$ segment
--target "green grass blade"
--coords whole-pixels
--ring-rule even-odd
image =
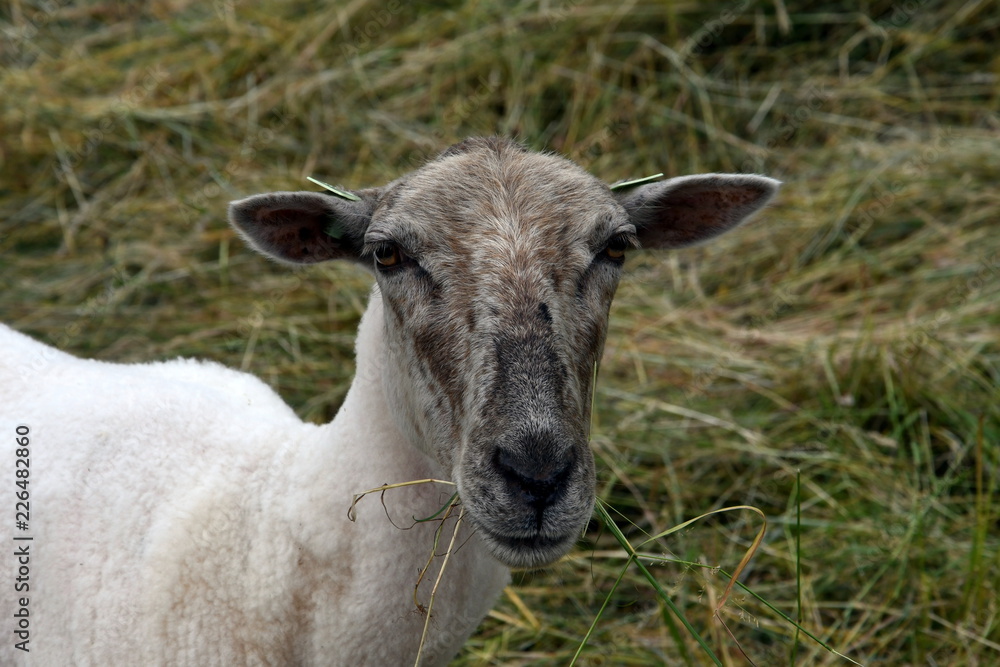
[[[661,599],[681,622],[687,631],[697,642],[716,665],[722,666],[721,662],[698,632],[690,623],[668,595],[662,588],[657,580],[639,558],[637,553],[631,544],[621,531],[613,520],[602,502],[598,502],[596,508],[598,514],[605,525],[619,543],[629,554],[629,559],[633,561]]]

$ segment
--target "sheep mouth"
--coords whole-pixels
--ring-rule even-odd
[[[576,541],[579,530],[557,536],[548,535],[537,532],[515,535],[500,533],[478,523],[479,531],[490,551],[496,559],[509,567],[531,569],[543,567],[556,561],[568,552]]]

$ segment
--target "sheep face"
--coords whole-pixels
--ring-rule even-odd
[[[617,194],[572,163],[557,157],[534,153],[503,139],[475,139],[460,143],[414,173],[379,189],[358,191],[357,202],[314,192],[258,195],[231,205],[230,220],[251,244],[272,257],[289,262],[311,262],[342,257],[360,261],[375,272],[384,315],[381,386],[398,428],[418,447],[436,459],[456,483],[467,515],[497,559],[513,567],[536,567],[564,555],[587,524],[594,504],[594,459],[588,444],[592,384],[605,339],[609,310],[627,251],[642,242],[655,247],[677,247],[717,234],[738,224],[772,195],[777,183],[760,177],[739,176],[678,179]]]
[[[596,365],[604,343],[610,303],[621,273],[624,246],[632,245],[636,230],[604,184],[568,162],[505,145],[473,143],[460,147],[391,188],[377,208],[364,240],[372,252],[385,313],[386,360],[383,385],[402,429],[452,474],[467,514],[500,560],[512,566],[537,566],[554,560],[569,548],[591,516],[594,499],[594,460],[588,444],[590,394]]]

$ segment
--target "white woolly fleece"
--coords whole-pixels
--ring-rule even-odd
[[[0,524],[0,592],[0,665],[410,665],[416,654],[425,618],[413,603],[413,589],[433,547],[434,521],[410,527],[413,517],[429,517],[444,505],[454,489],[441,485],[423,485],[385,492],[384,503],[397,527],[391,523],[377,495],[361,500],[354,524],[346,517],[353,494],[384,484],[443,476],[439,466],[404,440],[388,413],[380,383],[382,306],[376,290],[358,332],[358,374],[336,419],[324,427],[306,424],[261,380],[213,363],[185,360],[129,366],[77,359],[0,325],[0,484],[9,514]],[[475,536],[463,531],[435,601],[423,665],[446,664],[486,614],[510,576]],[[30,529],[18,532],[14,527],[16,426],[30,427]],[[30,591],[14,592],[15,548],[27,544],[30,551]],[[15,649],[15,616],[21,597],[28,598],[30,653]],[[418,596],[425,606],[438,569],[434,565]],[[32,536],[31,542],[14,542],[13,536]]]

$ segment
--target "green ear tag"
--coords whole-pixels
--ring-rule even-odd
[[[659,174],[637,179],[617,183],[610,186],[611,191],[617,191],[655,181],[663,177],[664,173],[659,173]]]
[[[360,198],[352,193],[340,190],[328,184],[308,176],[307,180],[331,192],[342,199],[353,201],[360,201]]]

